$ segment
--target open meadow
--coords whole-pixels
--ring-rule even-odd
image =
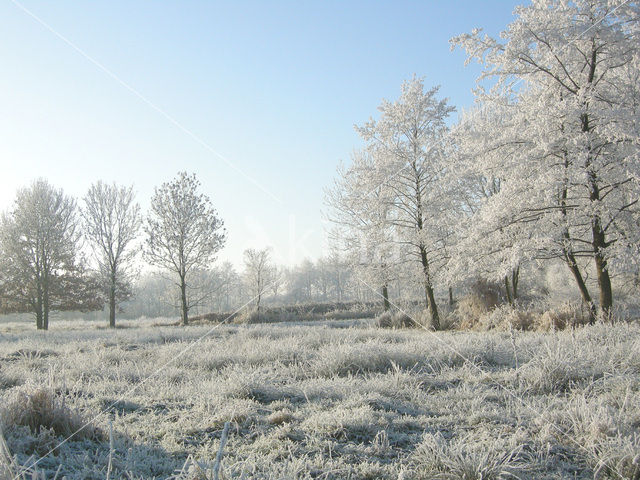
[[[118,331],[97,328],[90,322],[78,325],[60,322],[50,332],[18,331],[16,325],[5,325],[0,340],[0,389],[5,446],[3,453],[4,477],[63,478],[214,478],[213,467],[226,421],[230,426],[219,478],[273,479],[584,478],[640,478],[640,327],[636,324],[597,325],[558,332],[432,332],[424,330],[388,330],[374,327],[370,321],[332,321],[305,324],[162,326],[126,321]]]

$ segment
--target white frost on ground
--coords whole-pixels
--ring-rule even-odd
[[[505,478],[512,474],[522,478],[636,478],[640,473],[640,326],[632,324],[600,325],[556,333],[460,332],[392,331],[373,328],[365,322],[341,322],[239,326],[221,326],[194,344],[211,326],[188,327],[150,326],[169,322],[155,320],[122,323],[126,328],[111,331],[97,328],[95,323],[55,324],[50,332],[20,331],[19,325],[4,325],[0,341],[0,392],[3,407],[4,437],[18,464],[26,464],[56,446],[63,437],[42,429],[39,434],[11,423],[17,416],[15,399],[45,387],[104,433],[112,422],[115,437],[110,478],[197,478],[180,472],[189,458],[210,466],[215,458],[224,422],[233,422],[222,467],[222,478],[288,479],[293,478],[352,479]],[[72,439],[40,461],[36,468],[51,477],[59,469],[57,478],[106,478],[110,444],[105,434],[101,439]]]

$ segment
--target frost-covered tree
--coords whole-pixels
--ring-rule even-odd
[[[245,277],[248,286],[255,303],[255,308],[259,311],[262,298],[270,281],[270,277],[273,273],[273,267],[271,263],[271,248],[265,248],[263,249],[248,249],[244,251]]]
[[[379,182],[389,194],[384,196],[384,202],[389,196],[393,199],[390,206],[389,221],[393,226],[399,242],[409,248],[416,259],[422,283],[424,287],[425,301],[430,311],[433,328],[439,329],[439,315],[434,293],[435,272],[446,256],[445,249],[450,227],[443,220],[443,214],[447,209],[448,198],[442,188],[442,181],[447,165],[443,154],[445,137],[447,133],[446,118],[456,109],[447,104],[447,99],[438,99],[439,86],[425,91],[422,79],[415,77],[403,84],[400,98],[394,102],[384,101],[379,108],[380,116],[377,120],[372,119],[356,129],[366,142],[379,166],[375,171]]]
[[[48,329],[51,311],[89,311],[99,309],[103,304],[95,280],[85,273],[79,252],[81,238],[75,201],[51,185],[45,180],[41,179],[36,181],[29,187],[18,190],[12,210],[2,216],[0,228],[0,311],[7,313],[32,312],[35,316],[37,329]]]
[[[188,297],[189,275],[195,270],[208,268],[215,258],[216,253],[223,247],[226,240],[226,232],[222,221],[213,207],[209,198],[199,192],[200,183],[194,176],[182,171],[173,181],[163,184],[155,190],[144,228],[146,235],[144,256],[149,263],[176,274],[180,295],[181,315],[184,326],[188,323],[188,314],[191,304]]]
[[[527,259],[513,242],[516,236],[518,241],[522,238],[514,234],[519,225],[509,225],[492,217],[494,196],[500,192],[507,173],[498,168],[485,169],[486,164],[491,162],[509,169],[508,163],[509,151],[487,148],[487,142],[492,142],[493,131],[505,128],[501,117],[481,109],[474,109],[463,114],[459,123],[453,128],[448,141],[453,145],[450,156],[451,167],[446,174],[447,188],[455,206],[456,221],[455,236],[451,251],[451,258],[447,265],[448,279],[454,283],[476,282],[481,279],[504,284],[506,298],[511,303],[517,299],[520,268]],[[481,154],[485,162],[477,162]]]
[[[114,184],[109,185],[102,182],[97,182],[90,187],[88,192],[84,199],[84,207],[81,212],[84,223],[84,231],[92,246],[98,266],[98,272],[107,294],[109,309],[109,326],[114,329],[116,325],[116,304],[127,299],[132,295],[131,274],[134,260],[138,251],[132,247],[141,226],[141,221],[139,205],[135,201],[135,195],[132,187],[120,187]]]
[[[218,307],[219,311],[227,311],[241,303],[240,301],[242,294],[241,288],[242,280],[235,268],[230,262],[226,261],[218,268],[220,284],[220,288],[217,289]]]
[[[390,217],[393,199],[390,191],[380,179],[382,175],[375,170],[380,167],[376,163],[372,153],[365,150],[354,152],[351,157],[351,163],[349,167],[340,166],[333,186],[325,192],[325,203],[329,208],[328,219],[335,225],[330,236],[334,248],[340,251],[357,273],[358,278],[375,288],[380,288],[385,310],[390,309],[389,292],[389,284],[397,275],[398,257],[395,253],[394,233]]]
[[[475,161],[479,170],[502,180],[502,189],[483,206],[483,223],[511,236],[511,259],[521,256],[563,258],[576,280],[583,299],[594,307],[579,265],[579,258],[590,258],[597,274],[600,308],[607,315],[612,305],[611,270],[628,268],[637,253],[638,240],[637,217],[640,171],[639,146],[640,64],[638,33],[639,4],[620,0],[584,0],[572,1],[538,0],[529,6],[516,8],[517,19],[503,33],[500,41],[481,35],[480,29],[453,39],[451,44],[463,47],[471,59],[477,59],[484,67],[480,80],[495,79],[495,84],[488,90],[478,88],[477,95],[482,108],[501,120],[495,126],[480,123],[486,134],[476,146]]]

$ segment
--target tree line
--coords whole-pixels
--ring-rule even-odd
[[[360,282],[350,263],[343,258],[333,253],[315,260],[306,259],[296,265],[284,266],[277,263],[271,250],[266,249],[248,249],[267,255],[266,263],[249,264],[245,261],[238,267],[227,261],[212,265],[205,270],[198,271],[192,278],[189,287],[199,301],[192,304],[192,312],[196,315],[214,312],[231,313],[242,307],[251,308],[290,305],[301,305],[318,303],[353,304],[380,303],[380,298]],[[170,317],[179,312],[180,300],[171,280],[157,273],[146,272],[140,275],[135,284],[133,297],[122,304],[123,310],[122,315],[132,319],[143,317]],[[412,282],[397,279],[389,284],[389,295],[405,303],[415,298],[420,293]]]
[[[12,208],[3,214],[0,223],[0,313],[34,313],[37,329],[48,329],[51,311],[94,311],[109,305],[109,327],[116,326],[116,311],[119,304],[131,298],[139,253],[150,264],[169,274],[180,293],[182,323],[187,325],[189,310],[195,301],[187,296],[187,287],[196,270],[209,266],[227,239],[224,225],[208,197],[199,192],[200,184],[194,175],[181,172],[176,178],[155,189],[149,211],[143,220],[132,188],[99,182],[92,185],[80,204],[44,179],[35,180],[30,186],[18,190]],[[141,229],[145,233],[143,243],[137,242]],[[84,245],[89,245],[90,259],[86,257]]]
[[[201,186],[195,176],[184,173],[155,189],[147,215],[142,214],[132,186],[120,186],[99,181],[90,186],[85,196],[78,202],[42,178],[17,191],[12,207],[0,217],[0,314],[32,313],[38,329],[48,330],[51,312],[80,312],[87,318],[101,318],[106,307],[109,327],[116,328],[116,315],[127,318],[173,316],[178,313],[183,324],[188,324],[190,313],[231,312],[244,306],[259,309],[264,303],[272,305],[332,302],[376,302],[376,297],[358,282],[349,263],[340,256],[332,254],[314,261],[306,260],[296,266],[287,267],[276,264],[271,248],[248,249],[244,252],[242,270],[227,262],[215,264],[215,256],[225,244],[226,234],[223,222],[207,197],[199,192]],[[391,285],[393,294],[413,292],[412,285],[399,281]],[[143,262],[158,268],[156,272],[142,271]]]
[[[449,289],[473,278],[481,278],[501,284],[510,303],[517,299],[522,268],[553,261],[565,264],[584,303],[588,306],[591,320],[610,315],[613,304],[612,277],[619,276],[636,277],[640,229],[639,193],[640,169],[640,75],[639,8],[636,2],[594,0],[567,2],[544,0],[514,10],[516,18],[496,40],[478,30],[451,39],[451,47],[465,50],[468,62],[476,60],[482,69],[475,91],[476,105],[451,126],[449,116],[456,110],[438,95],[438,87],[425,89],[423,79],[414,77],[403,84],[400,98],[380,104],[378,117],[355,127],[365,146],[354,152],[349,165],[340,167],[334,184],[326,193],[334,245],[349,258],[366,283],[377,289],[389,307],[388,283],[403,276],[420,285],[433,327],[439,328],[439,311],[434,288]],[[587,272],[594,271],[597,296],[590,290]]]

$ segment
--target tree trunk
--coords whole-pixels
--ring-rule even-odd
[[[603,249],[605,246],[605,234],[600,224],[599,218],[596,218],[592,226],[593,242],[593,247],[595,254],[595,262],[599,288],[600,309],[604,319],[608,319],[611,313],[612,301],[612,291],[611,282],[607,266],[607,262],[604,256]]]
[[[505,274],[504,280],[506,293],[506,297],[509,304],[510,305],[514,304],[513,303],[512,294],[511,296],[509,281],[509,277],[506,275]]]
[[[180,280],[181,298],[181,311],[182,315],[181,319],[182,321],[182,325],[184,326],[188,325],[188,310],[186,290],[186,282],[184,276],[181,276]]]
[[[512,288],[512,293],[513,301],[516,301],[518,297],[518,293],[519,275],[520,267],[519,265],[514,269],[512,271],[512,280],[511,284]]]
[[[574,256],[569,252],[565,252],[565,259],[567,264],[575,279],[579,289],[583,302],[587,304],[589,311],[589,323],[594,325],[596,317],[595,307],[585,282],[582,276]]]
[[[439,330],[440,326],[439,315],[437,306],[434,295],[433,288],[430,281],[430,277],[428,260],[426,250],[424,246],[420,245],[419,249],[420,251],[421,261],[423,268],[423,272],[425,276],[425,296],[427,307],[430,312],[432,325],[435,330]]]
[[[115,272],[112,271],[111,276],[111,281],[109,295],[109,328],[115,328],[116,326],[115,312],[116,308],[116,279]]]
[[[433,289],[431,285],[426,285],[425,292],[428,299],[431,316],[431,320],[434,330],[440,330],[440,324],[439,315],[436,303]]]
[[[256,309],[258,317],[258,321],[259,321],[260,313],[260,308],[262,289],[262,283],[260,277],[261,276],[258,276],[257,287],[257,294]]]
[[[583,277],[579,269],[571,244],[571,238],[566,220],[567,214],[567,203],[568,193],[567,189],[568,181],[568,175],[565,173],[563,186],[560,199],[561,212],[565,221],[565,227],[563,233],[563,244],[562,251],[564,259],[568,266],[576,282],[583,301],[588,307],[589,313],[589,324],[595,324],[595,307]],[[565,151],[564,160],[564,165],[566,171],[569,166],[569,159]]]
[[[612,294],[611,282],[607,266],[607,262],[604,256],[604,250],[607,245],[605,232],[602,226],[601,220],[599,215],[595,213],[591,221],[592,233],[592,245],[599,287],[600,299],[600,309],[605,319],[610,316],[613,299]],[[590,144],[588,150],[588,154],[586,164],[588,174],[590,190],[590,198],[592,205],[597,205],[601,201],[600,190],[598,182],[597,174],[592,164],[592,149]],[[595,73],[597,62],[597,50],[594,43],[591,52],[591,61],[589,62],[588,83],[593,84],[595,77]],[[588,103],[585,103],[585,110],[581,117],[581,128],[582,132],[587,133],[591,130],[589,114],[587,113]]]
[[[597,275],[599,290],[600,310],[604,318],[608,318],[611,312],[612,302],[612,293],[611,282],[607,266],[607,262],[604,255],[604,250],[607,245],[605,232],[602,226],[601,220],[598,214],[595,213],[591,221],[592,239],[592,246]],[[600,201],[600,191],[595,172],[590,171],[589,175],[590,189],[591,187],[590,197],[591,203],[596,203]],[[582,123],[588,125],[588,116]],[[583,127],[584,131],[588,131],[588,127]]]
[[[384,284],[382,288],[382,294],[384,302],[384,311],[388,311],[390,309],[390,305],[388,292],[388,288],[387,284]]]
[[[453,291],[452,287],[450,287],[448,288],[449,298],[449,306],[452,307],[453,307],[454,304]]]
[[[36,310],[36,326],[37,330],[43,329],[43,301],[41,284],[38,282],[37,289]]]
[[[608,318],[611,313],[612,301],[613,303],[611,282],[607,266],[607,261],[604,255],[604,250],[607,246],[606,237],[599,215],[594,214],[591,222],[592,238],[592,244],[599,288],[600,309],[604,318]],[[590,200],[594,203],[601,201],[599,187],[597,181],[596,174],[590,171],[589,178],[591,190],[590,195]]]
[[[49,289],[48,280],[44,283],[43,294],[43,315],[42,326],[44,330],[48,330],[49,320]]]

